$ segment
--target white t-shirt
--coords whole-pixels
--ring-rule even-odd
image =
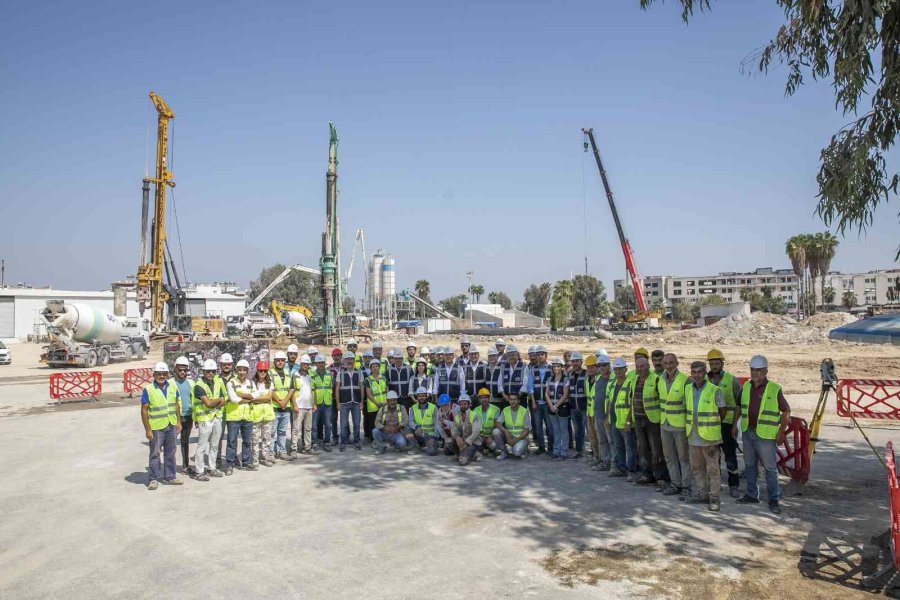
[[[295,376],[295,382],[294,389],[296,390],[295,397],[298,408],[305,409],[311,409],[313,406],[312,384],[309,375],[303,375],[298,372]]]

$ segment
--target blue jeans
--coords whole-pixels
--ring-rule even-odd
[[[551,424],[552,416],[546,403],[536,403],[537,408],[532,413],[533,437],[539,449],[545,450],[544,429],[546,426],[547,443],[547,447],[554,448],[554,438],[555,432]]]
[[[396,449],[404,448],[407,444],[407,440],[402,432],[388,433],[379,428],[375,428],[373,431],[373,444],[376,449],[384,449],[388,443],[392,443]]]
[[[340,410],[341,438],[340,443],[345,446],[349,442],[350,434],[350,419],[352,416],[353,426],[353,444],[360,444],[360,404],[353,402],[341,403]]]
[[[276,452],[283,454],[287,452],[287,440],[291,425],[291,410],[280,411],[276,410],[274,424],[276,433],[272,438],[270,445],[270,452]]]
[[[316,446],[320,424],[324,424],[323,439],[325,444],[331,444],[332,429],[333,405],[317,404],[317,410],[313,413],[312,434],[312,445]]]
[[[758,462],[762,463],[765,474],[765,478],[769,501],[779,501],[780,493],[777,465],[776,445],[774,440],[761,439],[754,430],[749,429],[743,433],[743,449],[745,465],[745,473],[747,481],[747,495],[758,499],[760,492],[758,484]]]
[[[576,452],[581,453],[584,449],[586,426],[586,412],[579,410],[572,410],[570,416],[574,432],[574,443]]]
[[[164,429],[153,431],[153,438],[149,443],[149,481],[171,480],[176,478],[176,430],[175,426],[171,424]],[[162,466],[160,460],[160,451],[162,450],[164,454],[164,461]]]
[[[569,417],[561,417],[552,413],[549,417],[553,432],[553,445],[551,451],[551,455],[555,457],[568,455],[568,425]]]
[[[625,442],[626,466],[628,471],[632,473],[636,473],[638,460],[637,445],[637,437],[633,427],[628,433],[623,431],[623,435]]]
[[[253,423],[246,420],[239,421],[226,421],[227,427],[227,435],[226,466],[233,467],[236,461],[236,448],[238,436],[241,438],[241,461],[242,465],[250,465],[251,461],[252,439]]]
[[[624,431],[620,429],[613,423],[610,428],[612,447],[612,466],[622,472],[627,472],[627,462],[626,443],[624,435]]]

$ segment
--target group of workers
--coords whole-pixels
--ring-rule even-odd
[[[195,382],[188,377],[190,364],[186,356],[176,359],[172,378],[167,363],[159,362],[142,394],[142,421],[150,447],[149,488],[182,483],[176,474],[176,442],[180,434],[183,469],[198,482],[233,474],[234,468],[253,471],[302,454],[361,448],[365,437],[378,455],[390,448],[407,453],[446,454],[463,466],[486,457],[525,459],[529,453],[529,437],[536,447],[534,453],[561,460],[582,458],[589,443],[592,468],[688,502],[708,505],[710,511],[720,510],[720,460],[724,456],[729,493],[740,504],[759,503],[759,464],[763,466],[770,510],[780,514],[776,446],[782,443],[790,420],[790,408],[779,385],[767,379],[768,361],[761,354],[750,359],[750,377],[742,386],[737,377],[724,369],[724,355],[714,348],[682,373],[676,354],[642,348],[635,350],[632,370],[624,357],[611,359],[603,348],[585,357],[576,350],[551,359],[543,346],[528,347],[526,364],[516,347],[499,338],[487,351],[487,361],[482,361],[478,346],[463,338],[458,352],[450,347],[420,348],[411,340],[404,349],[387,350],[378,341],[361,353],[355,340],[331,352],[331,362],[313,346],[301,354],[296,344],[274,354],[272,363],[258,360],[251,378],[251,363],[223,354],[202,364],[202,377]],[[740,433],[745,464],[746,492],[740,493],[737,450]],[[197,437],[194,464],[190,465],[190,433],[196,427]]]

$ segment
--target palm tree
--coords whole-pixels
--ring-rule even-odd
[[[556,302],[562,299],[566,299],[571,303],[574,296],[574,283],[570,280],[561,280],[556,283],[553,292],[553,301]]]
[[[823,289],[823,300],[824,304],[830,307],[834,306],[836,295],[836,291],[833,286],[829,286]]]
[[[815,283],[820,271],[820,258],[822,251],[820,241],[815,235],[809,234],[802,234],[802,238],[807,261],[807,268],[810,279],[810,284],[807,288],[807,297],[812,300],[808,309],[807,317],[815,311]]]
[[[846,308],[848,311],[857,305],[856,294],[851,290],[846,290],[843,294],[841,298],[841,302],[844,308]]]
[[[800,311],[801,303],[803,299],[804,283],[807,261],[805,249],[801,235],[795,235],[787,240],[785,250],[791,262],[793,270],[797,278],[798,286],[798,320]]]
[[[827,231],[814,235],[819,251],[818,260],[821,277],[822,308],[824,309],[826,303],[825,294],[825,277],[830,269],[831,262],[836,253],[836,248],[839,242],[834,235]]]
[[[415,285],[416,295],[425,300],[430,300],[430,285],[429,280],[421,279],[416,281]]]
[[[480,284],[473,284],[469,289],[470,294],[472,294],[473,299],[473,303],[476,304],[480,302],[480,298],[484,293],[484,287]]]

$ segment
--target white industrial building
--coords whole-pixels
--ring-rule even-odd
[[[0,339],[8,339],[15,338],[23,341],[44,335],[39,315],[46,305],[46,300],[61,299],[69,303],[80,303],[113,313],[113,294],[112,290],[98,291],[84,291],[56,290],[48,288],[29,288],[8,287],[0,289]],[[197,284],[186,287],[186,313],[194,316],[225,317],[243,314],[246,303],[246,291],[235,286],[218,284],[210,285]],[[128,290],[127,296],[126,316],[134,317],[138,316],[138,307],[133,290]]]

